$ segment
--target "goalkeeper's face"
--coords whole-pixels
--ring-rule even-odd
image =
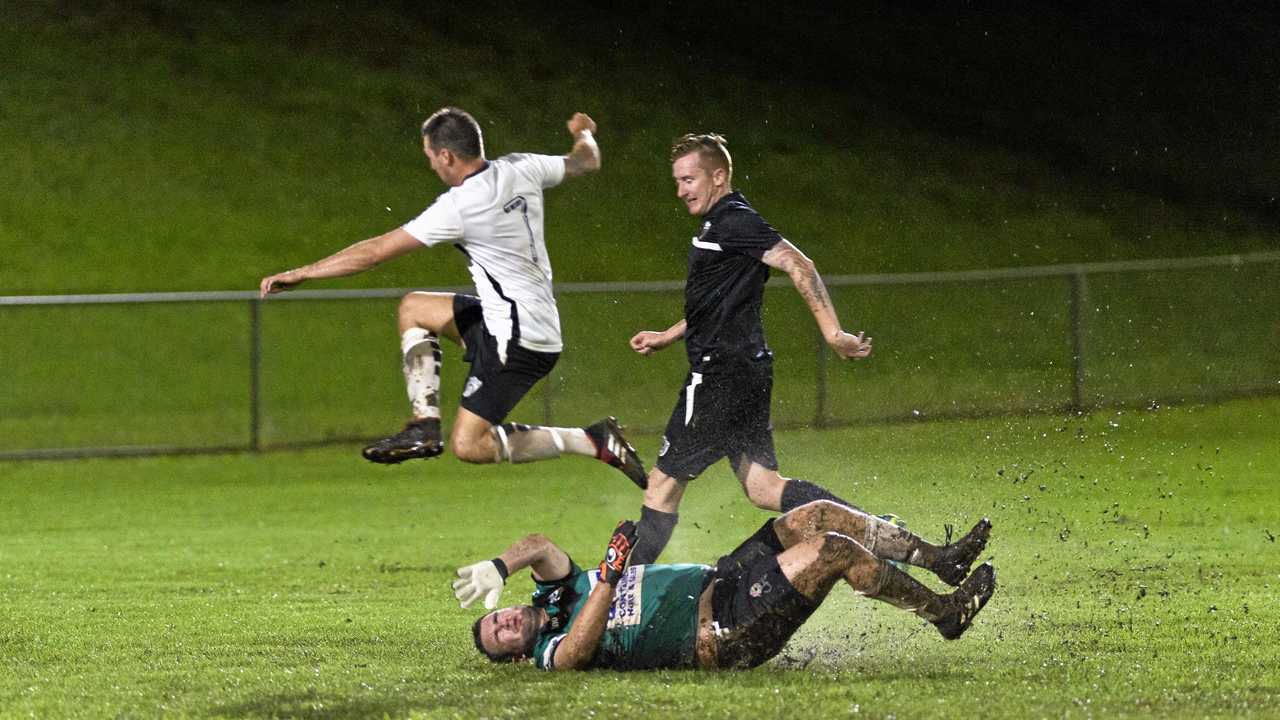
[[[541,625],[541,613],[531,606],[516,606],[495,611],[484,617],[480,626],[480,640],[490,655],[509,655],[515,657],[528,657],[531,653]]]

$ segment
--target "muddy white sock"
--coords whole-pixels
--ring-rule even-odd
[[[493,428],[498,447],[498,461],[509,461],[513,463],[523,463],[556,458],[565,453],[595,457],[597,452],[595,445],[583,429],[523,425],[518,423],[507,423]]]
[[[891,522],[875,516],[866,515],[864,519],[866,524],[863,538],[856,538],[865,548],[877,557],[906,563],[920,567],[931,567],[937,556],[938,548]]]
[[[442,362],[442,352],[437,336],[422,328],[412,328],[402,333],[402,368],[413,413],[416,418],[440,418],[439,401],[440,379],[440,369]]]

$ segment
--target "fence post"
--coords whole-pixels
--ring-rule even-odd
[[[249,301],[250,317],[250,353],[249,357],[250,373],[250,431],[249,450],[256,452],[260,450],[260,378],[261,364],[260,311],[261,299],[255,298]]]
[[[552,386],[554,382],[554,373],[549,373],[544,379],[542,383],[543,387],[542,398],[543,425],[552,426]]]
[[[1087,298],[1087,278],[1084,270],[1077,270],[1071,277],[1071,317],[1073,348],[1073,383],[1072,408],[1078,412],[1085,409],[1084,394],[1084,386],[1086,378],[1085,356],[1085,321]]]
[[[814,423],[816,427],[821,428],[826,427],[828,423],[826,408],[827,400],[827,372],[828,348],[822,333],[818,330],[815,370],[816,375],[815,382],[815,414]]]

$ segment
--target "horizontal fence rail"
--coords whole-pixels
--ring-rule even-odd
[[[1204,257],[1121,261],[940,272],[829,275],[823,278],[829,288],[937,286],[960,283],[997,283],[1023,280],[1066,279],[1069,294],[1064,313],[1070,334],[1070,396],[1057,403],[1041,404],[1041,411],[1081,411],[1100,405],[1085,394],[1090,372],[1084,360],[1091,349],[1089,334],[1090,277],[1121,273],[1161,273],[1219,268],[1237,269],[1280,261],[1280,251]],[[262,442],[263,415],[262,341],[264,301],[256,291],[233,291],[0,296],[0,307],[12,310],[26,307],[244,303],[247,307],[248,358],[243,359],[248,398],[248,442],[197,447],[159,444],[0,449],[0,459],[43,459],[75,457],[254,451],[269,447],[302,447],[332,442],[348,442],[365,438],[335,435],[285,443]],[[396,299],[416,290],[472,293],[472,287],[297,290],[271,296],[269,302],[368,300]],[[559,297],[576,296],[678,293],[684,289],[683,281],[559,283],[554,290]],[[820,427],[842,423],[830,415],[832,400],[827,383],[830,363],[827,345],[814,333],[813,411],[806,425]],[[1198,399],[1226,398],[1280,392],[1280,379],[1263,383],[1223,387],[1216,391],[1183,394]],[[1011,411],[989,411],[960,408],[927,412],[927,418],[974,417],[1007,414]],[[543,422],[552,423],[552,386],[545,381],[542,398]],[[870,419],[879,423],[902,416]],[[24,347],[24,355],[34,351]]]
[[[1063,277],[1104,273],[1169,271],[1221,267],[1237,267],[1257,263],[1280,262],[1280,250],[1253,253],[1181,258],[1117,261],[956,271],[936,271],[912,273],[823,275],[824,283],[829,287],[852,286],[928,284]],[[196,291],[192,292],[171,292],[0,296],[0,306],[26,306],[256,301],[260,299],[258,291]],[[426,290],[442,292],[473,293],[471,285],[425,288],[335,289],[297,290],[271,295],[270,300],[339,300],[399,298],[410,292]],[[556,294],[641,293],[683,290],[684,281],[561,282],[555,286]]]

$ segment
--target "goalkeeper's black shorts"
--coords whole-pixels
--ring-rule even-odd
[[[782,549],[769,520],[760,530],[731,553],[719,559],[713,574],[712,619],[716,626],[718,667],[729,669],[744,669],[758,666],[781,652],[792,635],[810,616],[819,605],[795,589],[780,568],[776,556]]]
[[[662,440],[656,465],[662,473],[682,481],[692,480],[721,458],[728,458],[735,468],[742,462],[754,462],[770,470],[777,470],[770,415],[772,384],[772,356],[765,352],[760,357],[727,364],[710,364],[696,368],[689,373],[669,420]]]

